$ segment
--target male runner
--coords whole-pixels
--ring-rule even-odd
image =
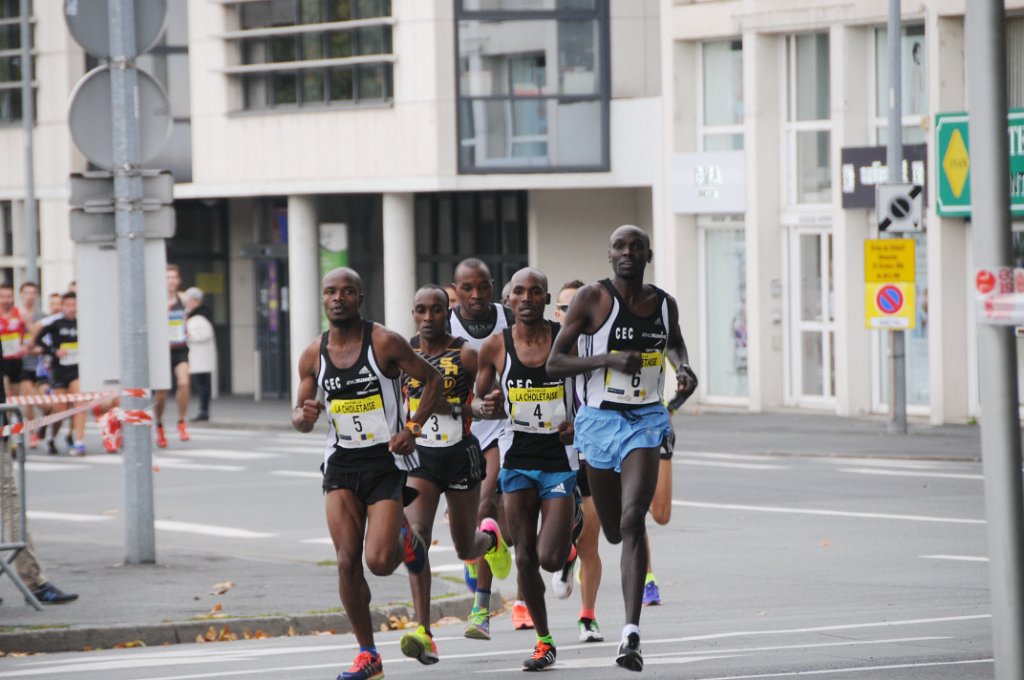
[[[25,350],[21,361],[20,394],[25,395],[38,395],[36,373],[39,357],[30,351],[35,323],[43,318],[44,314],[37,308],[39,289],[35,282],[25,281],[19,288],[20,305],[19,310],[26,327],[24,342]],[[33,449],[37,448],[39,440],[39,434],[37,430],[32,430],[29,435],[29,448]],[[35,409],[31,404],[23,406],[26,420],[33,420],[35,416]]]
[[[511,567],[511,558],[496,521],[489,517],[477,524],[480,490],[479,484],[484,474],[484,464],[478,441],[470,432],[471,414],[469,404],[477,370],[477,353],[461,338],[456,338],[446,332],[447,297],[443,288],[426,285],[415,294],[412,314],[418,333],[411,341],[412,347],[443,376],[443,398],[438,408],[425,422],[422,435],[415,440],[420,466],[410,471],[408,484],[418,491],[418,495],[406,509],[406,515],[413,529],[429,548],[440,495],[444,492],[447,504],[449,528],[457,557],[464,561],[484,556],[494,574],[501,578],[507,577]],[[428,556],[426,566],[418,573],[409,575],[417,621],[422,622],[417,630],[404,635],[399,642],[402,652],[426,665],[439,661],[430,626],[430,593],[432,580]],[[412,414],[419,409],[424,387],[420,381],[404,375],[407,413]]]
[[[645,519],[657,485],[660,446],[670,431],[668,412],[661,402],[664,382],[664,354],[678,367],[678,389],[686,389],[697,379],[688,365],[687,352],[679,326],[676,301],[663,291],[642,281],[652,254],[648,234],[634,225],[623,225],[612,233],[609,251],[614,277],[579,289],[548,360],[548,371],[555,376],[583,375],[576,385],[582,405],[575,419],[575,445],[587,458],[592,496],[606,537],[612,544],[622,543],[621,574],[626,621],[616,663],[632,671],[643,670],[639,624],[647,554]],[[570,355],[578,341],[579,356]]]
[[[592,498],[587,475],[586,457],[580,456],[577,478],[577,485],[582,501],[584,520],[583,529],[576,542],[579,560],[581,592],[581,606],[578,623],[581,642],[598,642],[604,639],[596,619],[596,599],[602,575],[602,564],[598,549],[599,544],[600,524]],[[585,285],[582,281],[572,280],[562,286],[556,299],[555,319],[562,323],[577,291]],[[570,560],[552,579],[553,590],[560,599],[569,598],[573,589],[573,576],[575,561],[570,555]]]
[[[62,311],[61,316],[41,330],[34,340],[36,351],[49,353],[52,359],[51,368],[53,389],[56,394],[77,394],[79,390],[77,319],[77,301],[75,292],[68,292],[62,294]],[[85,456],[84,434],[85,424],[85,413],[79,413],[72,416],[72,443],[68,451],[71,456]],[[63,408],[54,410],[66,410],[70,405]]]
[[[180,440],[187,443],[190,439],[185,421],[190,396],[189,387],[190,382],[186,325],[186,315],[184,303],[178,290],[181,283],[180,270],[175,264],[167,264],[166,271],[171,368],[176,389],[176,401],[178,417],[177,428]],[[157,390],[155,394],[156,440],[158,448],[166,448],[168,444],[162,419],[168,394],[168,390]]]
[[[562,440],[571,441],[571,428],[568,416],[572,411],[572,398],[563,379],[549,377],[544,365],[560,324],[543,319],[545,307],[550,300],[546,275],[535,269],[525,267],[512,276],[509,302],[517,321],[511,328],[486,340],[481,350],[475,394],[483,400],[478,409],[483,418],[507,413],[499,443],[501,458],[500,481],[510,535],[514,544],[519,586],[538,634],[533,655],[523,663],[525,671],[540,671],[556,663],[556,650],[548,625],[544,596],[545,588],[539,569],[557,573],[569,557],[576,502],[575,495],[577,456]]]
[[[514,322],[512,316],[503,306],[492,302],[494,291],[493,280],[487,264],[476,258],[467,258],[456,266],[453,283],[460,303],[450,310],[449,321],[451,336],[464,338],[469,346],[478,352],[484,341],[492,335],[500,333]],[[481,447],[486,465],[486,475],[481,483],[480,500],[477,519],[480,523],[487,518],[497,518],[500,527],[505,527],[502,510],[497,500],[499,460],[497,441],[502,429],[501,420],[477,420],[472,423],[471,430]],[[467,580],[475,583],[475,599],[464,633],[467,638],[489,640],[490,597],[493,575],[485,559],[478,559],[475,568],[467,563]],[[513,625],[516,621],[516,607],[513,611]]]
[[[3,356],[3,377],[5,393],[9,395],[19,395],[21,391],[22,360],[27,351],[25,344],[25,337],[28,330],[27,323],[20,311],[15,305],[15,295],[13,287],[5,282],[0,284],[0,344]]]
[[[380,325],[362,318],[360,309],[364,296],[361,278],[354,270],[345,267],[332,270],[322,279],[322,303],[330,328],[307,346],[300,357],[297,404],[292,413],[292,427],[301,432],[311,432],[321,412],[326,409],[329,428],[322,469],[327,523],[337,555],[340,597],[361,650],[350,668],[337,676],[339,680],[371,680],[383,677],[382,660],[375,646],[369,608],[371,594],[362,569],[363,555],[372,574],[389,576],[403,560],[412,574],[423,570],[427,551],[421,539],[410,529],[402,513],[406,471],[416,467],[415,438],[441,398],[442,380],[437,371],[414,351],[402,337]],[[403,372],[424,385],[418,408],[407,422],[402,423],[401,376]],[[324,392],[324,402],[317,400],[318,388]]]

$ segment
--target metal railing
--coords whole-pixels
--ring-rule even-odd
[[[42,610],[42,606],[32,592],[19,576],[14,562],[26,545],[27,540],[25,482],[25,434],[16,434],[0,440],[0,521],[0,577],[6,575],[10,577],[27,602],[37,610]],[[0,424],[25,422],[20,408],[14,405],[0,404]]]

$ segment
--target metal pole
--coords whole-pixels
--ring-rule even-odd
[[[889,12],[887,32],[889,69],[890,74],[887,161],[889,183],[902,183],[902,100],[901,55],[901,13],[900,0],[889,0]],[[906,405],[905,332],[901,330],[892,330],[889,337],[890,361],[890,419],[887,430],[894,434],[907,434]]]
[[[981,431],[986,507],[996,680],[1024,679],[1024,547],[1021,439],[1018,414],[1017,365],[1014,335],[1011,327],[978,323],[979,383],[982,410]],[[975,266],[996,271],[1011,267],[1011,231],[1009,215],[1006,74],[1004,21],[1005,11],[1003,0],[972,0],[966,4],[965,35],[970,147],[973,237]]]
[[[141,207],[143,189],[139,166],[141,161],[139,121],[135,104],[137,100],[137,74],[133,57],[135,53],[134,0],[108,0],[113,138],[115,222],[117,247],[122,386],[130,388],[149,387],[148,346],[144,266],[144,222]],[[127,564],[155,563],[155,544],[150,429],[129,424],[124,430],[125,460],[125,560]],[[144,409],[146,404],[144,398],[124,397],[125,409]]]
[[[35,119],[35,104],[32,87],[33,75],[33,64],[31,54],[31,21],[29,0],[20,0],[20,37],[22,120],[24,151],[24,179],[25,193],[23,218],[24,222],[26,269],[26,280],[39,285],[38,262],[38,235],[37,206],[34,181],[33,131]]]

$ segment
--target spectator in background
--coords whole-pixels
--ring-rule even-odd
[[[196,287],[191,287],[185,291],[183,297],[186,313],[187,340],[189,351],[189,367],[192,389],[199,398],[199,412],[191,421],[196,422],[209,420],[209,404],[211,395],[212,375],[216,362],[216,352],[214,332],[212,321],[212,312],[203,302],[204,295],[202,290]]]

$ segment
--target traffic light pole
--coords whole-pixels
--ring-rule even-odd
[[[148,359],[148,336],[146,324],[144,222],[142,210],[143,186],[140,170],[140,127],[136,111],[137,79],[134,58],[136,51],[134,25],[134,0],[108,0],[113,140],[113,171],[116,243],[119,278],[118,282],[122,387],[142,388],[150,386]],[[125,537],[125,563],[130,564],[155,563],[155,552],[151,436],[150,428],[128,424],[124,429]],[[125,410],[143,409],[147,405],[144,398],[122,396]]]
[[[981,405],[981,435],[987,527],[996,680],[1024,679],[1024,546],[1021,439],[1018,406],[1016,349],[1012,327],[978,323],[978,358]],[[1012,241],[1009,215],[1007,125],[1005,30],[1005,9],[1003,0],[972,0],[966,4],[965,28],[968,116],[971,162],[972,220],[975,267],[997,272],[1009,268]]]
[[[902,115],[901,28],[900,0],[889,0],[889,11],[887,33],[887,41],[890,79],[889,90],[887,164],[889,183],[896,184],[902,182]],[[904,330],[892,330],[889,335],[890,393],[890,419],[887,430],[893,434],[907,434],[905,335]]]

